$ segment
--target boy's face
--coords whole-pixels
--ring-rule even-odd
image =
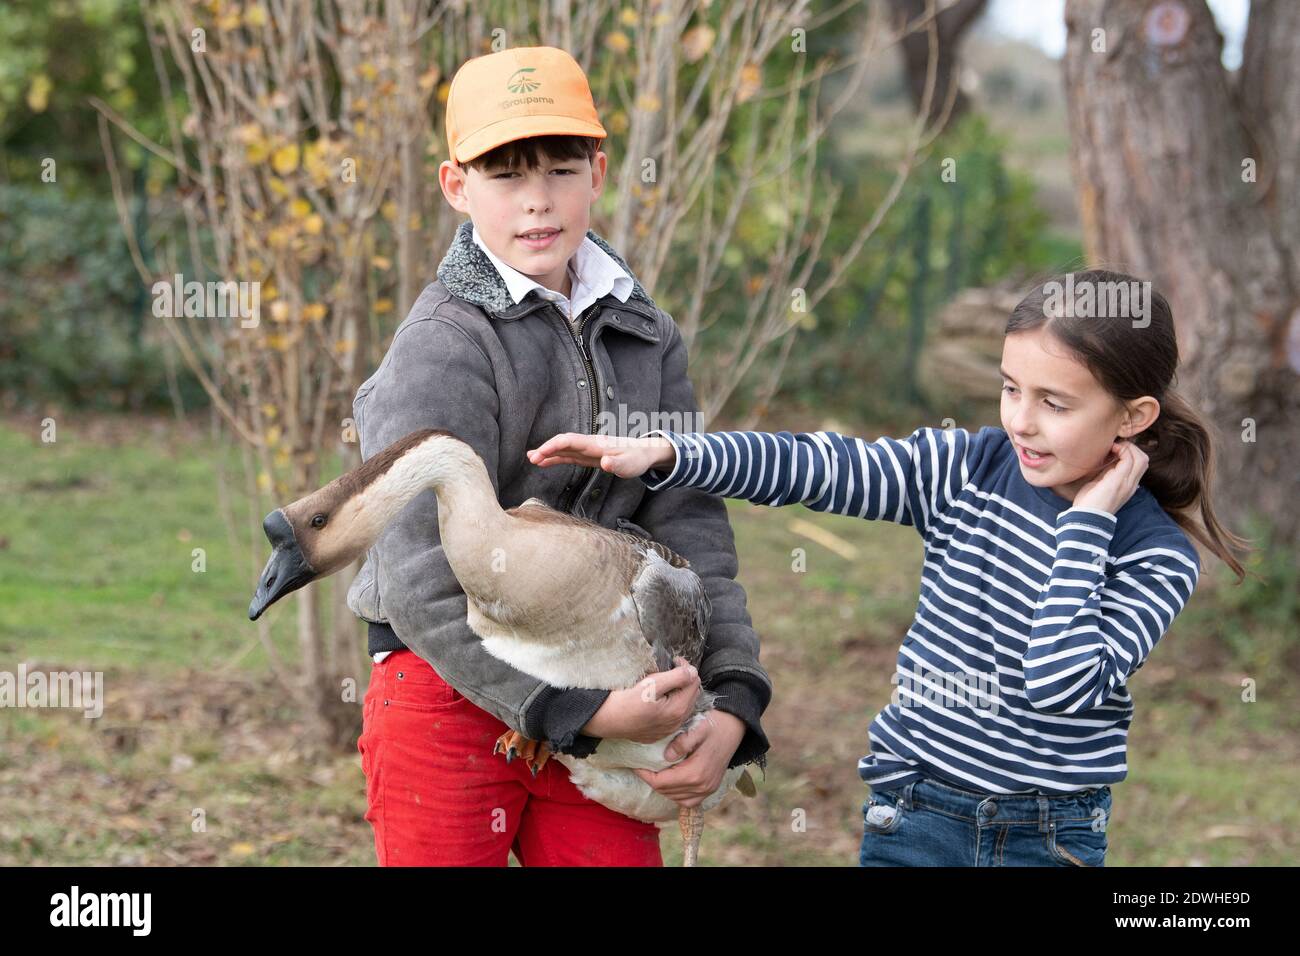
[[[603,191],[607,160],[606,154],[598,150],[593,159],[559,160],[543,157],[539,168],[514,167],[463,168],[447,160],[442,163],[438,175],[444,196],[453,208],[469,215],[481,239],[493,253],[511,267],[549,289],[568,295],[567,264],[582,242],[589,227],[591,206]]]

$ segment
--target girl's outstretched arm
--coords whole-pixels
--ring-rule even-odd
[[[655,431],[643,438],[573,434],[557,435],[528,455],[535,464],[575,463],[603,469],[627,478],[641,475],[652,491],[681,485],[770,506],[802,503],[815,510],[914,525],[924,534],[932,515],[945,509],[966,482],[973,449],[984,441],[991,428],[974,435],[961,429],[920,428],[905,439],[882,438],[872,443],[833,432],[797,433],[730,432],[681,434]]]

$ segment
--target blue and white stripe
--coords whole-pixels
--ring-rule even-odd
[[[1199,556],[1186,535],[1142,486],[1116,515],[1081,507],[1026,481],[1004,430],[919,429],[907,438],[867,442],[833,433],[661,433],[679,452],[672,472],[642,477],[652,490],[684,485],[769,506],[803,503],[811,509],[914,526],[923,539],[925,556],[917,610],[898,653],[894,699],[870,725],[871,752],[859,761],[859,775],[876,788],[897,786],[928,774],[967,788],[999,793],[1021,792],[1066,793],[1120,781],[1126,774],[1126,740],[1134,705],[1125,686],[1189,598],[1200,572]]]

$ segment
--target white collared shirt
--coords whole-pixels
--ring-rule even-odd
[[[633,289],[633,280],[619,264],[589,237],[584,237],[583,241],[569,261],[568,268],[571,284],[571,295],[567,297],[538,283],[505,263],[488,248],[473,229],[473,239],[486,254],[503,279],[511,296],[516,303],[520,302],[529,291],[536,289],[541,297],[557,304],[571,322],[576,320],[586,308],[610,292],[621,301],[626,302]]]

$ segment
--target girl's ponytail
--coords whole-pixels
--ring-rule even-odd
[[[1188,533],[1228,566],[1241,582],[1245,576],[1245,570],[1236,553],[1248,550],[1248,542],[1224,528],[1217,518],[1212,499],[1215,451],[1215,442],[1204,420],[1178,392],[1169,387],[1160,398],[1160,415],[1150,429],[1135,438],[1135,444],[1149,456],[1148,469],[1142,481],[1165,511]]]

